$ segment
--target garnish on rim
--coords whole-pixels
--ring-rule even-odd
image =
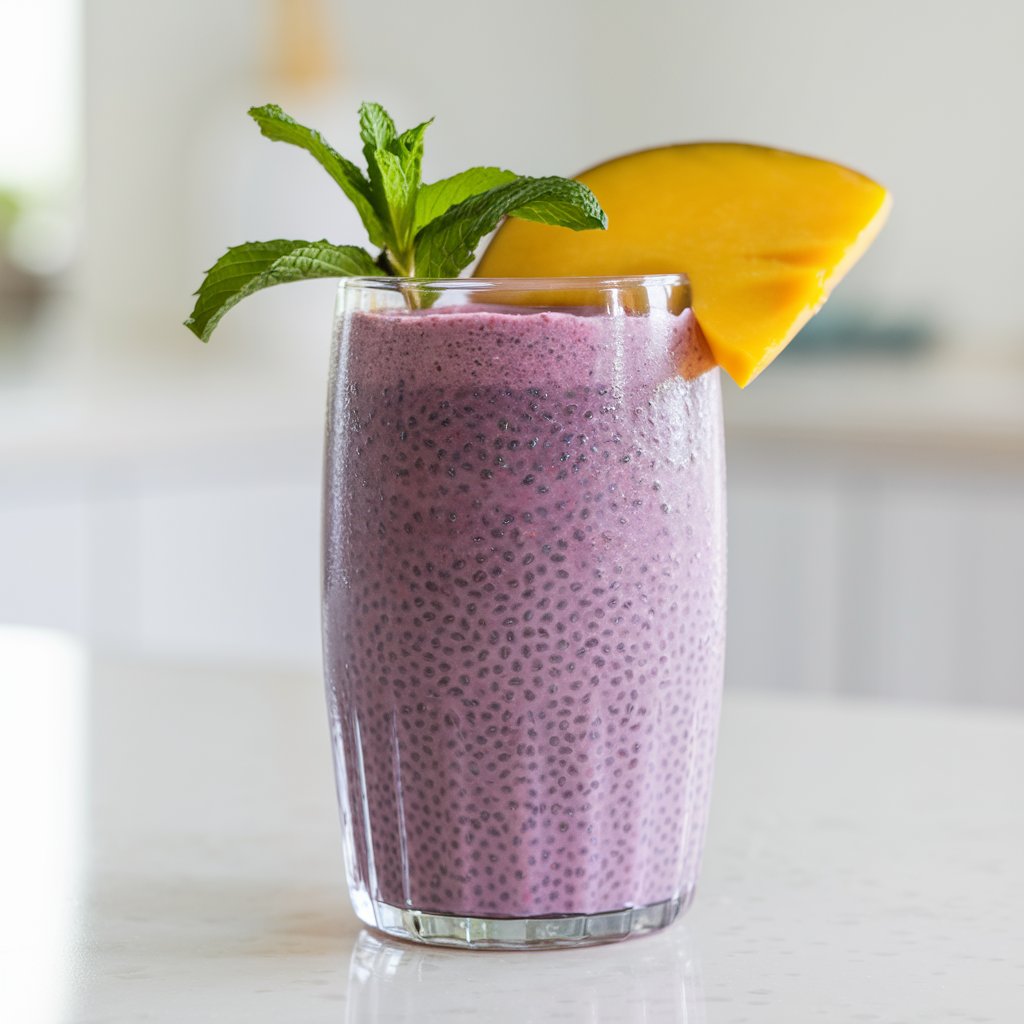
[[[431,120],[398,134],[391,116],[377,103],[363,103],[358,111],[366,172],[334,150],[319,132],[301,125],[273,103],[248,110],[265,137],[298,146],[313,155],[358,210],[371,244],[380,250],[376,258],[359,246],[337,245],[327,241],[277,240],[234,245],[205,273],[193,311],[184,324],[205,343],[224,314],[248,294],[277,284],[313,278],[388,275],[413,278],[453,278],[472,262],[478,242],[508,216],[576,230],[605,229],[608,220],[590,189],[577,181],[558,177],[526,177],[495,167],[475,167],[430,184],[421,183],[424,134]]]
[[[500,228],[481,257],[474,273],[494,277],[685,272],[691,283],[694,314],[715,361],[743,388],[768,366],[817,310],[878,234],[888,214],[892,199],[884,187],[861,174],[831,161],[758,145],[731,143],[690,143],[638,151],[604,162],[578,176],[591,188],[612,219],[608,232],[570,236],[534,225],[509,221]]]

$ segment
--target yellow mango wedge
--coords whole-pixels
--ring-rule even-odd
[[[646,150],[611,160],[577,176],[594,191],[609,217],[609,230],[576,232],[517,219],[508,219],[494,236],[475,272],[476,276],[506,277],[685,273],[690,279],[694,312],[714,358],[741,387],[749,383],[781,352],[879,233],[892,203],[885,188],[853,170],[819,159],[767,147],[730,143],[699,143]]]

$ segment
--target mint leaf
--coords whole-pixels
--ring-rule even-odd
[[[424,148],[424,137],[426,129],[434,122],[432,118],[398,135],[393,148],[399,157],[407,178],[412,182],[415,189],[419,190],[422,180],[422,163]]]
[[[364,102],[360,108],[360,134],[364,144],[363,150],[366,161],[371,195],[378,215],[384,227],[389,263],[398,273],[408,274],[412,265],[411,245],[414,228],[415,197],[420,185],[425,130],[432,121],[426,121],[398,135],[392,118],[380,104]]]
[[[376,103],[365,102],[360,105],[359,112],[360,135],[363,142],[363,153],[366,164],[371,198],[379,218],[384,226],[385,236],[383,247],[393,250],[396,246],[392,210],[379,161],[378,154],[386,153],[397,132],[392,119],[382,106]]]
[[[421,186],[417,194],[413,227],[416,231],[445,212],[451,207],[474,195],[487,191],[496,186],[516,180],[519,176],[513,172],[496,167],[474,167],[435,182]]]
[[[195,306],[185,325],[205,343],[225,313],[242,299],[256,291],[290,281],[327,277],[366,276],[380,276],[384,273],[365,250],[352,246],[337,246],[325,241],[314,242],[285,240],[275,240],[266,242],[245,243],[231,248],[209,269],[198,291]]]
[[[364,143],[364,154],[370,162],[366,149],[387,149],[397,134],[393,120],[384,108],[379,104],[372,102],[364,102],[360,105],[359,112],[360,136]]]
[[[471,262],[480,239],[494,229],[503,216],[513,216],[578,230],[607,227],[607,218],[593,193],[579,182],[558,177],[529,178],[521,177],[459,202],[420,229],[415,238],[415,267],[418,277],[454,277]]]
[[[298,123],[274,103],[251,108],[248,113],[256,122],[264,136],[274,141],[286,142],[307,150],[327,171],[355,206],[368,233],[371,244],[383,247],[386,243],[380,219],[375,208],[370,182],[358,167],[335,151],[319,133]]]
[[[399,156],[387,149],[375,151],[376,169],[390,231],[391,241],[389,248],[393,256],[399,256],[407,249],[409,230],[411,226],[411,212],[414,207],[416,184],[409,179]]]

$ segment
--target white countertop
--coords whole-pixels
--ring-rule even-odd
[[[0,1020],[28,1024],[333,1022],[466,1021],[760,1024],[815,1022],[1018,1022],[1024,1007],[1024,802],[1024,718],[1015,713],[728,694],[725,706],[710,834],[695,906],[661,934],[594,949],[518,954],[438,951],[403,945],[361,931],[347,904],[320,681],[314,676],[278,671],[88,660],[75,646],[47,636],[0,630],[0,796],[8,825],[0,859]]]

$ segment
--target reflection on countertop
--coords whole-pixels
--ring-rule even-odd
[[[346,1024],[368,1024],[374,1022],[443,1019],[449,1021],[503,1021],[513,1016],[524,1024],[546,1024],[553,1021],[582,1022],[589,1024],[645,1024],[652,1021],[702,1023],[706,1020],[699,966],[689,951],[686,929],[679,928],[639,940],[585,950],[520,953],[470,953],[405,945],[362,930],[349,957]]]

